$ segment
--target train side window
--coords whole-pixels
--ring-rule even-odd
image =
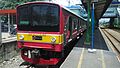
[[[79,25],[80,27],[78,28],[81,28],[81,18],[79,21]]]
[[[77,26],[78,24],[77,29],[79,29],[80,25],[79,26],[80,20],[78,18],[78,22]]]
[[[74,25],[73,29],[77,29],[77,19],[75,17],[73,20]]]
[[[81,19],[81,29],[83,26],[83,21]]]
[[[73,18],[73,29],[75,29],[75,18]]]
[[[76,19],[76,23],[74,24],[76,24],[75,29],[78,29],[78,19]]]

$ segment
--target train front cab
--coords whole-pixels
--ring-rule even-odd
[[[30,3],[22,5],[17,7],[17,25],[18,32],[17,34],[18,46],[21,50],[21,55],[24,60],[33,64],[53,65],[57,64],[64,55],[64,46],[73,39],[74,39],[82,33],[84,28],[82,28],[84,27],[80,24],[85,23],[79,16],[77,16],[64,8],[56,4],[48,3],[36,2],[38,3]]]
[[[30,3],[22,5],[17,7],[17,26],[18,32],[17,34],[18,46],[21,50],[21,55],[24,60],[33,64],[39,64],[50,65],[54,65],[58,63],[62,56],[63,47],[63,23],[61,15],[62,15],[60,6],[55,4],[47,3],[43,3],[39,2],[41,3]]]

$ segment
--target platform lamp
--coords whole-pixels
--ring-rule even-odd
[[[91,52],[92,53],[96,51],[96,49],[94,49],[94,29],[95,31],[94,25],[95,21],[94,18],[95,20],[94,16],[95,17],[94,13],[95,7],[95,3],[99,2],[97,1],[99,0],[94,0],[90,3],[92,3],[92,17],[91,15],[92,19],[92,36],[91,40],[92,40],[91,44],[91,48],[87,50],[89,51],[87,52]]]

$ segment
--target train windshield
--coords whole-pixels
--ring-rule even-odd
[[[34,4],[30,5],[26,5],[19,7],[18,8],[18,18],[17,16],[18,20],[18,30],[25,31],[39,31],[54,32],[58,32],[59,30],[59,7],[54,5],[42,4]]]

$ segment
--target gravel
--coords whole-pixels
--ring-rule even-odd
[[[16,56],[11,59],[7,61],[4,61],[4,62],[0,64],[0,68],[26,68],[28,66],[20,66],[20,64],[22,64],[24,62],[21,57],[20,55],[18,56]]]

